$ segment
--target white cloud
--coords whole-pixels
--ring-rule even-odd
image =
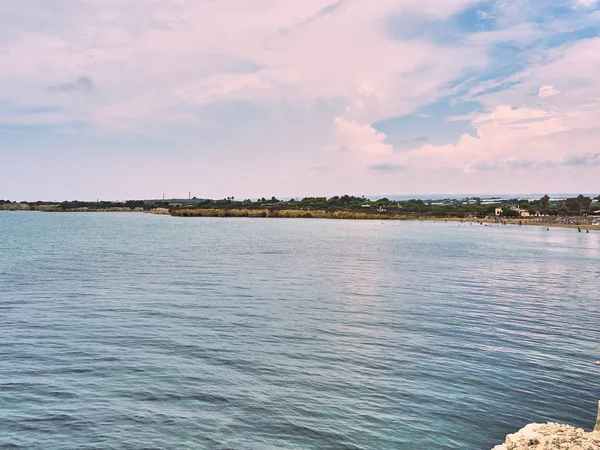
[[[340,116],[335,119],[337,144],[342,151],[351,153],[353,157],[358,157],[361,163],[373,164],[387,161],[393,155],[394,151],[393,146],[385,143],[387,136],[383,133],[376,130],[370,125],[360,124],[353,120]]]
[[[596,164],[592,142],[597,142],[600,98],[598,43],[597,38],[542,52],[524,49],[543,38],[555,24],[523,23],[521,12],[536,5],[524,0],[499,1],[491,15],[500,24],[496,31],[471,33],[460,42],[392,38],[386,29],[389,17],[403,14],[440,21],[478,2],[474,0],[390,0],[364,1],[306,0],[298,3],[284,0],[146,0],[138,3],[127,0],[46,0],[32,15],[29,2],[0,2],[0,16],[5,18],[0,34],[0,123],[65,125],[74,122],[86,122],[103,132],[143,134],[200,153],[199,146],[225,154],[234,148],[269,156],[270,165],[279,158],[283,173],[286,161],[294,160],[296,179],[302,188],[302,166],[336,167],[336,174],[368,172],[367,168],[411,168],[415,173],[435,168],[475,176],[491,166],[517,170],[585,161]],[[457,142],[396,153],[385,135],[371,125],[382,119],[410,113],[441,98],[467,91],[464,100],[479,101],[485,113],[461,115],[455,120],[468,119],[478,135],[465,135]],[[490,67],[489,48],[501,41],[528,53],[530,65],[516,75],[481,82],[478,77]],[[247,104],[264,112],[265,121],[254,121],[249,132],[237,120]],[[234,105],[224,119],[213,117],[215,103]],[[469,73],[469,80],[452,90],[447,87]],[[579,7],[593,7],[597,1],[579,0]],[[322,148],[346,150],[322,153]],[[217,180],[226,187],[232,180]],[[239,141],[227,140],[239,134]]]
[[[539,98],[543,98],[557,95],[561,92],[553,86],[549,85],[545,85],[545,86],[540,87],[538,94]]]
[[[578,181],[584,179],[582,169],[586,168],[600,176],[600,152],[597,147],[600,136],[600,61],[591,55],[600,54],[600,38],[580,42],[551,50],[541,59],[545,62],[530,67],[513,77],[518,83],[511,87],[478,97],[489,110],[483,113],[472,113],[453,120],[469,120],[476,133],[463,135],[456,144],[428,145],[401,153],[385,142],[387,137],[368,126],[340,118],[336,120],[339,130],[337,141],[361,156],[353,156],[365,166],[404,167],[413,173],[460,171],[465,177],[485,182],[479,174],[495,174],[499,180],[516,176],[515,186],[523,186],[540,176],[560,176],[577,173]],[[500,186],[493,177],[488,180],[490,184]],[[470,182],[464,179],[465,186]]]
[[[137,112],[141,128],[180,113],[191,106],[218,101],[278,102],[281,98],[305,100],[324,98],[354,100],[369,92],[371,99],[361,111],[366,122],[401,113],[436,99],[445,85],[467,67],[481,66],[485,61],[484,50],[475,52],[457,47],[446,47],[442,54],[437,46],[423,42],[390,40],[382,31],[387,14],[416,11],[443,19],[474,0],[456,0],[441,2],[422,2],[417,0],[331,3],[323,0],[292,2],[271,0],[200,2],[189,0],[149,1],[138,4],[123,0],[105,2],[50,2],[37,13],[38,21],[32,20],[26,5],[0,5],[0,14],[16,19],[0,38],[1,84],[12,88],[0,94],[16,104],[52,106],[63,109],[63,115],[111,126],[124,117],[132,119]],[[46,87],[72,82],[80,77],[89,77],[97,91],[75,100],[69,95],[53,95]],[[138,108],[142,98],[148,103],[147,108]]]
[[[454,145],[434,146],[428,145],[395,157],[399,162],[417,167],[457,168],[467,173],[492,169],[508,169],[525,174],[540,169],[597,161],[597,143],[600,138],[600,130],[597,125],[600,121],[600,62],[590,55],[600,54],[600,38],[576,43],[550,52],[547,64],[541,64],[529,68],[518,75],[520,83],[512,88],[489,94],[481,98],[491,111],[469,115],[471,123],[476,130],[476,137],[466,134]],[[542,86],[535,97],[529,94],[535,85]],[[558,96],[559,91],[555,85],[562,86],[562,94]]]
[[[580,7],[591,8],[595,6],[598,2],[600,0],[574,0],[574,4],[576,7]]]

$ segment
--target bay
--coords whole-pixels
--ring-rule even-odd
[[[459,225],[455,222],[398,222],[286,219],[179,218],[131,213],[70,213],[0,212],[0,447],[46,449],[139,448],[222,449],[488,449],[529,422],[559,421],[591,429],[600,397],[600,344],[600,234],[539,227]]]

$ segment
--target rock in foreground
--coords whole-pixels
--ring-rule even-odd
[[[547,450],[554,449],[577,450],[600,450],[600,432],[594,432],[587,433],[583,429],[556,423],[549,423],[547,424],[530,424],[525,427],[516,433],[508,435],[504,444],[496,446],[491,450]]]

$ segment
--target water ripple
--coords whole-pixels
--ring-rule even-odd
[[[272,219],[186,219],[135,214],[0,213],[0,442],[0,448],[213,449],[487,449],[529,421],[564,421],[590,429],[600,391],[597,368],[600,309],[596,293],[600,276],[600,234],[530,227],[459,227],[451,223],[280,220]]]

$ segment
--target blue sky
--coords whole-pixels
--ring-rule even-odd
[[[200,197],[257,197],[386,193],[395,194],[461,193],[600,192],[600,56],[600,2],[593,0],[474,0],[288,1],[276,0],[201,2],[190,0],[155,0],[98,2],[90,0],[24,0],[0,4],[0,159],[4,168],[0,183],[0,198],[19,200],[58,199],[118,199],[186,196],[189,191]]]

